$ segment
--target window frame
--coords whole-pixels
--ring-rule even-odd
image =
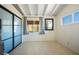
[[[39,29],[40,21],[37,20],[38,24],[34,23],[37,21],[31,20],[33,23],[32,24],[28,24],[29,20],[27,22],[28,30],[28,32],[31,33],[39,32]],[[33,27],[34,29],[34,25],[37,25],[37,29],[38,30],[34,31]],[[33,26],[32,27],[32,31],[29,31],[29,25]]]
[[[45,30],[52,31],[50,30],[54,30],[54,19],[52,18],[45,18]],[[47,28],[46,24],[46,20],[51,20],[52,22],[52,28],[50,29]]]

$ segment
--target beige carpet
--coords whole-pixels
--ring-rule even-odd
[[[11,52],[10,54],[15,55],[72,55],[77,54],[75,53],[69,49],[67,48],[66,48],[57,42],[53,41],[55,42],[49,42],[51,41],[47,42],[24,42]]]

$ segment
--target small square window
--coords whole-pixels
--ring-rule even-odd
[[[73,23],[72,22],[72,15],[68,15],[68,16],[63,17],[63,23],[64,25],[69,24]]]
[[[75,13],[74,14],[74,21],[75,23],[79,23],[79,11]]]
[[[54,28],[54,20],[51,18],[46,18],[45,21],[45,30],[53,30]]]

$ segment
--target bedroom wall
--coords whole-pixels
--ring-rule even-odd
[[[62,10],[61,11],[56,17],[55,15],[56,20],[55,18],[56,22],[56,38],[54,38],[58,40],[57,41],[64,45],[64,46],[69,48],[78,53],[79,53],[79,24],[73,24],[65,25],[61,25],[61,21],[63,16],[67,15],[74,12],[74,11],[79,10],[79,4],[71,4],[69,5],[68,5]]]

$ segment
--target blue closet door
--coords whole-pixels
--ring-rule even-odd
[[[20,43],[21,43],[22,36],[21,33],[22,35],[21,30],[21,22],[20,18],[16,16],[12,13],[7,10],[3,7],[0,7],[0,18],[2,21],[2,31],[1,29],[2,35],[2,39],[1,39],[4,43],[4,51],[5,53],[9,52],[14,48]],[[14,17],[14,18],[13,19],[13,17]],[[13,23],[14,23],[14,24],[13,25]],[[14,30],[14,31],[13,32],[13,30]],[[13,44],[14,44],[14,45],[13,46]]]
[[[6,53],[13,49],[13,38],[9,39],[8,39],[4,41],[4,52]]]
[[[5,10],[1,8],[0,9],[0,18],[2,21],[2,25],[12,25],[12,14]]]
[[[14,16],[14,47],[15,47],[20,44],[22,40],[21,35],[22,37],[21,33],[22,35],[21,30],[21,21],[18,17]]]
[[[21,43],[21,36],[16,36],[18,37],[14,37],[14,47],[15,47],[19,44]]]
[[[13,37],[12,33],[13,35],[12,28],[12,21],[13,15],[9,12],[2,8],[0,8],[0,18],[2,21],[2,31],[1,29],[2,35],[2,40],[4,43],[4,52],[6,53],[10,51],[11,49],[12,51],[13,45]]]
[[[14,36],[21,35],[21,26],[14,26]]]
[[[12,26],[2,26],[2,40],[9,39],[7,38],[12,38]]]
[[[14,16],[14,25],[21,25],[21,20],[16,16]]]

